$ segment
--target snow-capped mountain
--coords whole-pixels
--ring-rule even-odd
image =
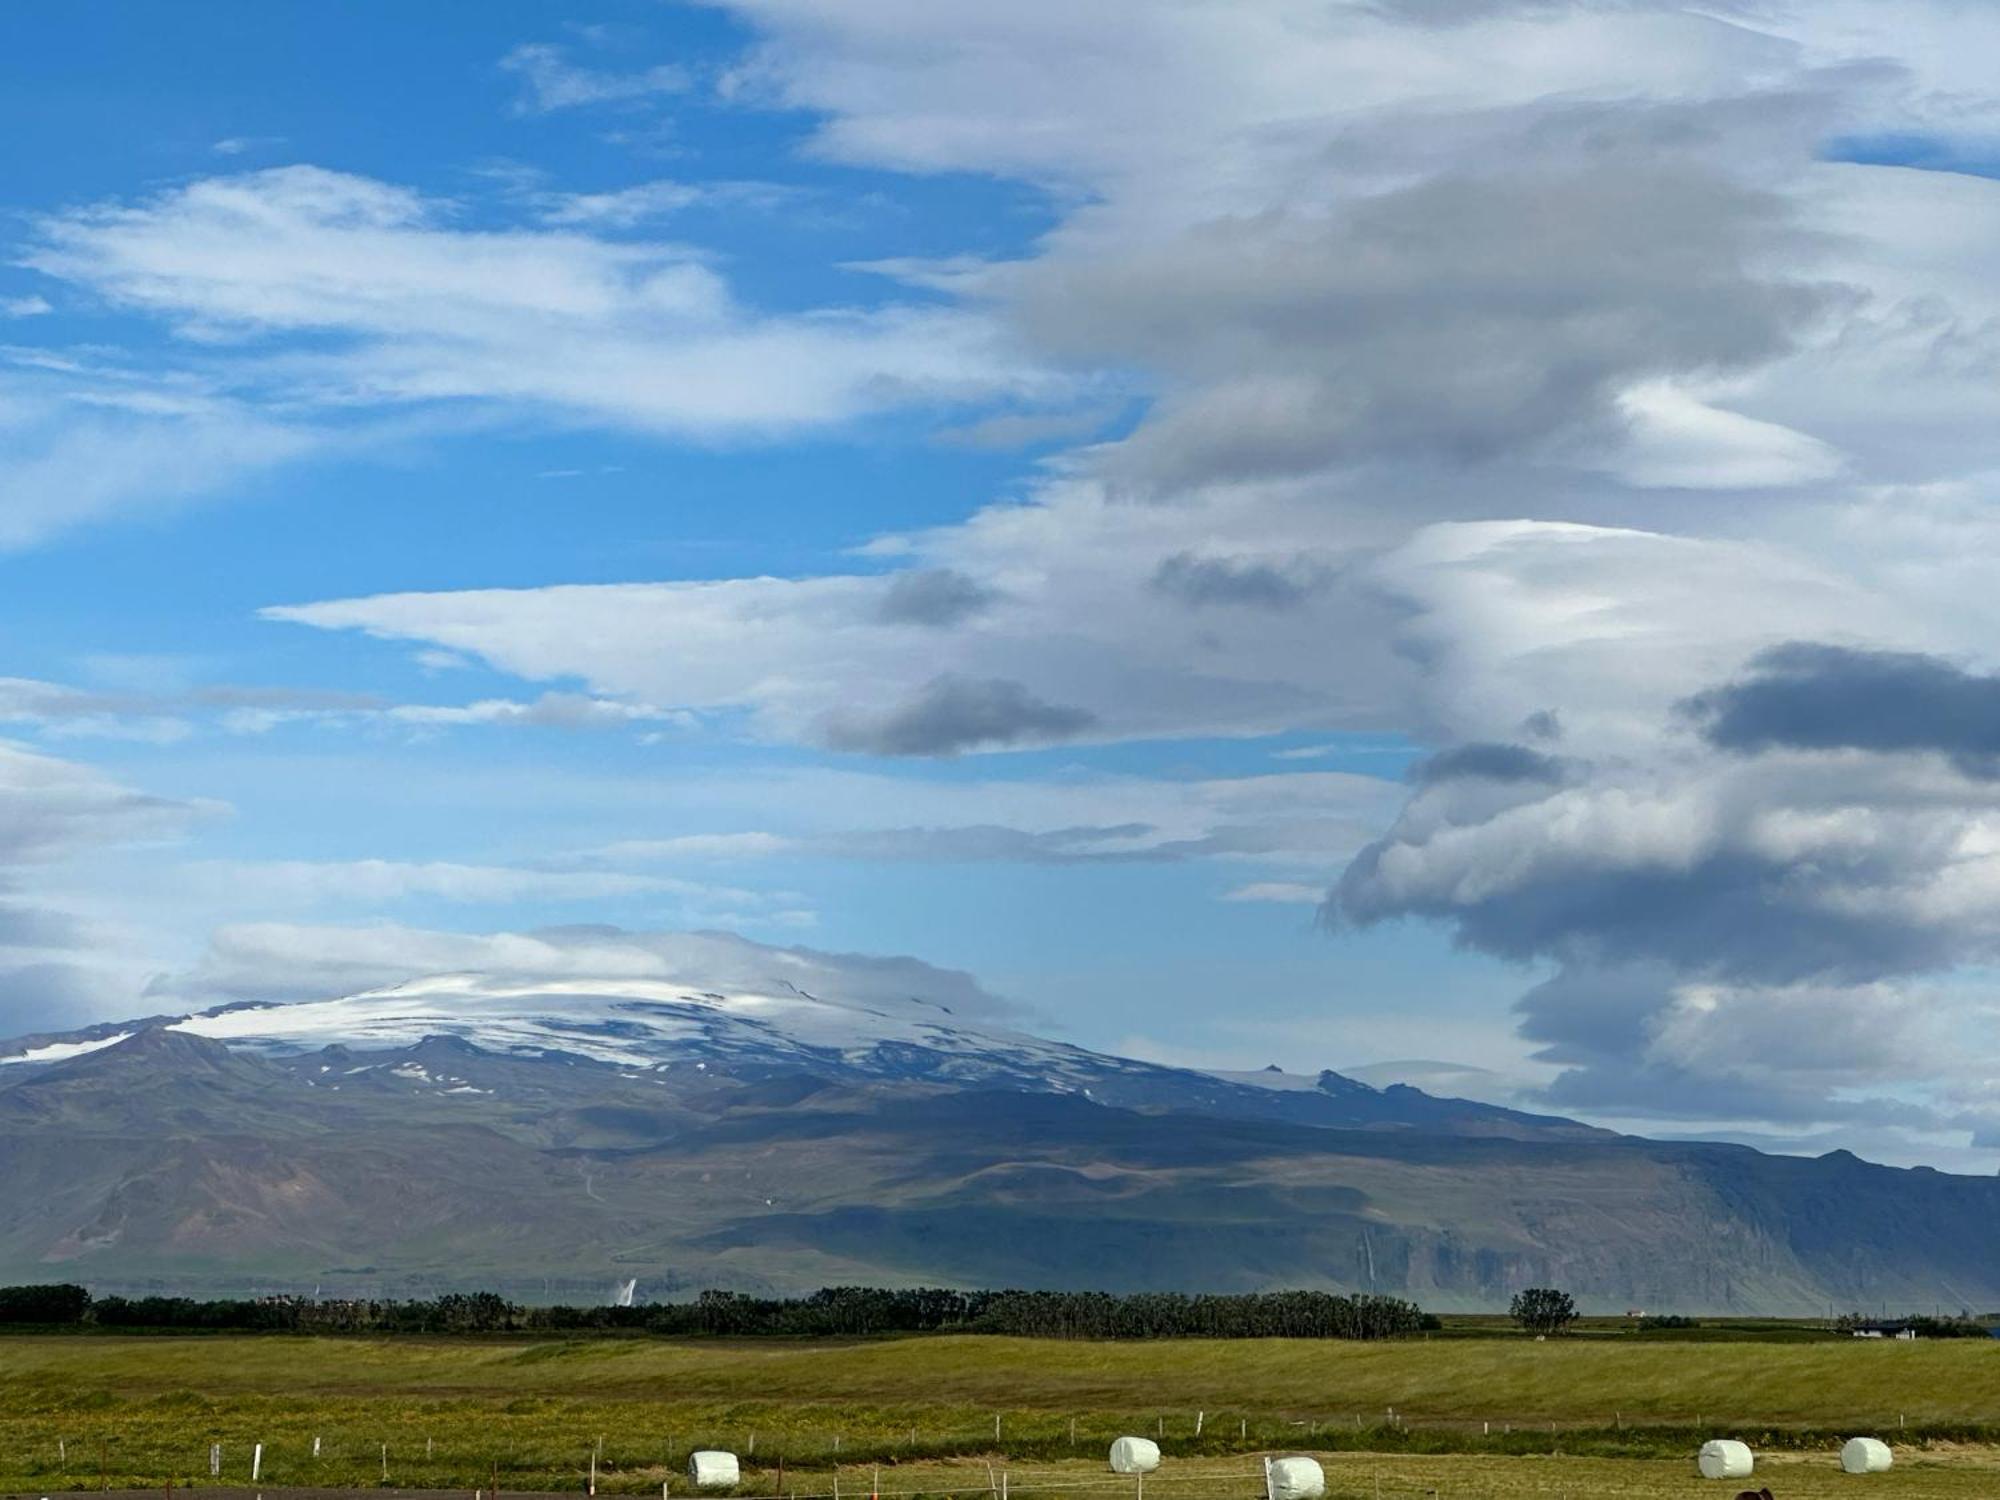
[[[1741,1147],[1645,1141],[1333,1074],[1220,1077],[1105,1055],[1012,1029],[976,991],[923,995],[937,975],[738,950],[709,983],[656,971],[451,972],[326,998],[239,1002],[0,1046],[0,1282],[75,1278],[100,1289],[401,1295],[490,1287],[528,1298],[588,1296],[638,1279],[648,1297],[712,1286],[793,1290],[864,1282],[1222,1290],[1304,1286],[1407,1292],[1436,1307],[1502,1305],[1519,1285],[1559,1284],[1602,1304],[1779,1310],[1959,1289],[1984,1303],[2000,1293],[1988,1247],[2000,1182],[1873,1167],[1850,1158],[1770,1158]]]
[[[370,1051],[411,1046],[429,1036],[455,1037],[490,1051],[526,1056],[562,1052],[630,1068],[666,1067],[701,1060],[903,1073],[920,1064],[923,1071],[1032,1070],[1055,1085],[1089,1077],[1088,1053],[1013,1031],[957,1025],[947,1007],[917,997],[888,1001],[829,998],[780,981],[761,989],[703,990],[659,980],[632,978],[524,981],[483,974],[447,974],[335,999],[263,1005],[237,1004],[174,1020],[169,1029],[271,1054],[307,1051],[333,1044]]]
[[[576,1059],[638,1072],[702,1069],[748,1079],[792,1072],[838,1082],[894,1081],[1080,1095],[1113,1106],[1354,1127],[1420,1127],[1476,1134],[1575,1136],[1594,1133],[1572,1123],[1398,1089],[1378,1090],[1328,1071],[1291,1089],[1274,1090],[1262,1079],[1173,1068],[1104,1054],[957,1012],[960,1006],[990,1013],[1004,1007],[961,975],[908,961],[865,960],[709,937],[635,938],[621,933],[612,951],[593,933],[540,972],[446,972],[328,998],[235,1002],[187,1013],[0,1043],[0,1068],[52,1064],[114,1046],[148,1027],[220,1043],[236,1053],[291,1060],[332,1047],[393,1066],[396,1055],[443,1037],[499,1057]],[[719,973],[712,984],[683,976],[705,964]],[[602,962],[608,973],[577,973],[579,957]]]

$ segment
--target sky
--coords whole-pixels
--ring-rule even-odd
[[[595,945],[531,935],[571,927],[733,932],[760,944],[921,959],[1049,1035],[1170,1063],[1355,1072],[1633,1129],[1991,1173],[2000,1163],[2000,279],[2000,10],[1984,0],[1013,0],[434,1],[424,6],[79,1],[0,8],[0,664],[0,1034],[250,999],[302,997]]]

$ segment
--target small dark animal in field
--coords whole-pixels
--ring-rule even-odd
[[[1756,1491],[1743,1491],[1738,1493],[1734,1500],[1773,1500],[1772,1493],[1768,1486]]]

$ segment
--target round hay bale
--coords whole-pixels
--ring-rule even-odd
[[[1754,1457],[1751,1449],[1742,1442],[1733,1440],[1711,1440],[1703,1444],[1697,1455],[1697,1465],[1702,1477],[1709,1479],[1735,1479],[1750,1476],[1754,1467]]]
[[[1160,1449],[1155,1442],[1138,1436],[1122,1436],[1111,1445],[1109,1453],[1110,1468],[1114,1473],[1127,1475],[1149,1473],[1158,1469],[1161,1461]]]
[[[1293,1456],[1266,1460],[1267,1500],[1316,1500],[1326,1494],[1325,1475],[1320,1464],[1311,1457]]]
[[[1891,1451],[1888,1445],[1873,1437],[1856,1437],[1848,1441],[1841,1450],[1841,1464],[1844,1471],[1850,1474],[1867,1474],[1884,1472],[1890,1469],[1893,1461]]]
[[[740,1482],[740,1469],[737,1456],[731,1452],[716,1450],[702,1450],[691,1453],[688,1466],[690,1478],[698,1489],[732,1488]]]

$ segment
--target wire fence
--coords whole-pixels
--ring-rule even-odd
[[[1898,1416],[1830,1429],[1785,1427],[1696,1415],[1682,1423],[1628,1421],[1616,1408],[1601,1425],[1464,1418],[1421,1420],[1402,1412],[1309,1416],[1198,1412],[1123,1424],[1044,1413],[995,1412],[990,1424],[851,1429],[789,1425],[776,1431],[710,1420],[685,1433],[617,1431],[616,1412],[559,1411],[530,1418],[491,1413],[412,1408],[397,1425],[314,1425],[311,1407],[288,1404],[260,1415],[232,1413],[218,1422],[202,1412],[135,1423],[109,1411],[94,1420],[67,1411],[36,1432],[20,1417],[0,1423],[0,1492],[195,1487],[350,1490],[391,1487],[495,1496],[535,1493],[688,1494],[688,1457],[700,1449],[736,1453],[745,1476],[738,1492],[813,1500],[926,1495],[984,1495],[1010,1500],[1047,1493],[1092,1492],[1133,1499],[1261,1493],[1261,1457],[1272,1452],[1307,1451],[1331,1457],[1545,1456],[1689,1459],[1704,1439],[1735,1435],[1761,1451],[1831,1451],[1849,1436],[1874,1435],[1908,1445],[1936,1440],[2000,1444],[2000,1429],[1961,1425],[1912,1428]],[[1079,1478],[1076,1463],[1103,1460],[1113,1438],[1129,1434],[1157,1440],[1167,1464],[1147,1476]]]

